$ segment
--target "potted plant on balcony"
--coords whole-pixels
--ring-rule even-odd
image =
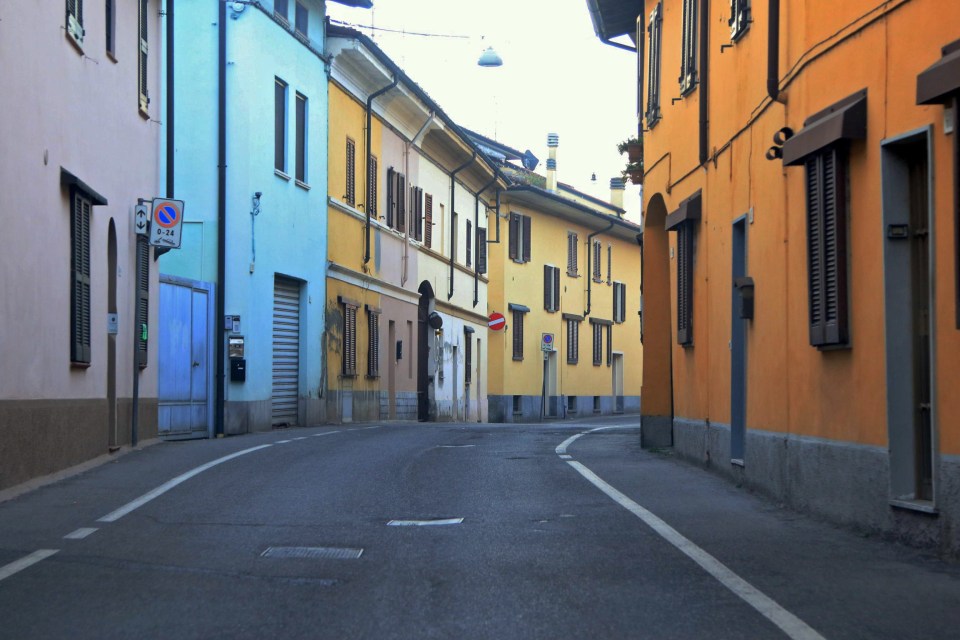
[[[631,136],[617,145],[618,150],[621,155],[627,153],[629,162],[631,163],[642,162],[643,152],[643,143],[641,139]]]
[[[625,169],[622,173],[624,179],[629,178],[632,184],[642,184],[644,172],[642,159],[641,161],[628,163]]]

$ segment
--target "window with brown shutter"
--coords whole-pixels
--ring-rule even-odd
[[[699,0],[683,0],[681,69],[679,80],[682,96],[690,93],[696,86],[698,81],[697,68],[698,21],[698,6]]]
[[[91,264],[90,231],[91,201],[78,191],[73,191],[71,199],[71,266],[73,277],[71,281],[71,362],[89,364],[91,360]]]
[[[351,206],[356,206],[356,170],[355,166],[356,158],[356,145],[355,141],[348,137],[346,140],[345,167],[345,191],[344,198],[345,202]]]
[[[368,320],[368,361],[367,376],[371,378],[379,377],[379,310],[367,306]]]
[[[404,174],[396,173],[395,178],[397,182],[396,185],[397,210],[395,219],[396,225],[395,229],[403,233],[406,228],[406,217],[407,213],[406,198],[406,182]]]
[[[625,300],[626,294],[626,287],[625,283],[617,282],[613,282],[613,317],[615,323],[621,323],[625,322],[625,318],[626,304]]]
[[[529,262],[531,253],[530,249],[531,245],[531,220],[529,216],[513,213],[511,212],[509,222],[509,257],[516,262]]]
[[[606,328],[606,366],[611,368],[612,364],[612,356],[613,352],[612,347],[612,325],[606,325],[605,330]]]
[[[523,305],[509,303],[508,308],[512,313],[512,346],[513,360],[523,360],[524,350],[523,346],[524,332],[523,323],[525,314],[529,312],[529,308]]]
[[[139,42],[138,65],[138,97],[139,111],[147,115],[149,103],[148,80],[148,11],[147,0],[139,0]]]
[[[606,282],[608,286],[612,285],[612,244],[608,244],[607,251],[607,273]]]
[[[522,216],[522,262],[529,262],[531,259],[531,218],[528,216]]]
[[[603,325],[596,323],[592,324],[593,336],[593,365],[598,366],[602,365],[602,358],[603,350],[602,346],[603,340],[602,341],[603,333]]]
[[[366,207],[371,216],[376,217],[378,213],[378,162],[377,157],[371,154],[368,159],[369,165],[369,177]]]
[[[395,170],[391,166],[387,173],[387,192],[386,215],[386,226],[393,228],[397,209],[396,174]]]
[[[468,268],[472,263],[472,223],[468,220],[466,221],[465,242],[465,264]]]
[[[418,241],[423,241],[423,189],[413,186],[410,191],[411,197],[411,234],[414,239]]]
[[[677,231],[677,343],[684,346],[692,346],[693,342],[692,314],[693,294],[693,259],[694,247],[693,243],[695,228],[688,222],[679,224]]]
[[[578,277],[578,235],[576,232],[568,231],[567,254],[567,275],[573,277]]]
[[[433,206],[433,198],[431,194],[425,194],[424,199],[424,228],[423,232],[424,238],[424,242],[427,248],[432,248]]]
[[[544,309],[550,312],[555,312],[560,310],[560,268],[548,265],[544,265]]]
[[[592,248],[593,253],[592,276],[593,281],[598,283],[602,282],[601,267],[600,261],[601,259],[602,246],[600,240],[594,240]]]
[[[566,320],[567,330],[567,364],[578,364],[579,340],[579,333],[580,319],[569,318]]]
[[[649,24],[647,28],[648,38],[647,100],[645,115],[647,128],[651,129],[661,120],[660,99],[661,72],[662,28],[662,18],[663,8],[661,0],[650,13]]]
[[[476,272],[480,274],[487,274],[487,237],[485,228],[479,228],[476,230],[477,242]]]
[[[847,247],[846,153],[839,147],[833,146],[807,157],[805,164],[806,172],[809,318],[810,330],[810,345],[818,347],[838,346],[848,344]]]
[[[464,358],[465,364],[464,369],[464,383],[469,385],[472,381],[472,343],[473,331],[471,327],[464,327]]]
[[[356,357],[357,337],[356,314],[358,307],[356,304],[344,302],[342,357],[342,374],[347,377],[357,376],[356,361]]]

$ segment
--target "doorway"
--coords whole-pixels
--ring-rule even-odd
[[[612,353],[612,383],[613,407],[613,412],[617,414],[622,414],[624,410],[624,393],[623,372],[624,370],[622,353]]]
[[[427,281],[423,281],[418,288],[420,295],[418,307],[417,354],[417,420],[422,421],[430,421],[430,404],[429,393],[430,389],[429,368],[431,333],[429,319],[433,304],[434,294],[431,284]]]
[[[731,338],[730,342],[731,360],[731,376],[730,380],[731,400],[731,418],[730,455],[732,463],[743,465],[745,451],[746,407],[746,322],[741,313],[741,291],[736,285],[737,279],[746,277],[747,245],[746,218],[742,217],[733,222],[732,243],[731,299]]]
[[[930,129],[928,128],[882,142],[882,167],[886,344],[887,409],[892,499],[896,501],[934,504],[936,496],[936,404],[934,394],[934,362],[932,348],[935,325],[933,310],[932,279],[934,256],[930,141]]]

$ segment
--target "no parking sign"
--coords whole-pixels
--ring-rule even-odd
[[[184,202],[179,200],[155,198],[153,202],[152,222],[150,236],[150,245],[171,248],[179,248],[181,243],[181,227],[183,219]]]

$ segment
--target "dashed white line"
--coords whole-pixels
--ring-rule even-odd
[[[388,526],[437,526],[461,524],[464,518],[459,518],[438,519],[428,520],[392,520],[387,523]]]
[[[176,477],[112,512],[100,518],[97,522],[113,522],[117,520],[189,479],[213,467],[238,457],[272,446],[272,444],[265,444],[237,452],[214,460]]]
[[[273,444],[285,444],[290,442],[292,441],[288,439],[286,440],[282,440],[274,442]]]
[[[3,580],[55,554],[60,550],[40,549],[26,556],[8,564],[0,568],[0,580]]]
[[[332,431],[324,432],[313,434],[313,437],[318,437],[335,434],[341,432],[338,430],[336,431]]]
[[[703,569],[736,595],[782,630],[791,640],[826,640],[819,633],[738,575],[718,560],[681,534],[653,513],[638,504],[599,477],[581,463],[571,460],[566,462],[609,497],[639,518],[664,539],[695,562]],[[579,437],[602,429],[594,429],[569,438],[556,448],[558,455],[566,455],[566,448]]]
[[[98,530],[97,528],[80,528],[64,536],[64,539],[77,540],[83,539],[87,537]]]

